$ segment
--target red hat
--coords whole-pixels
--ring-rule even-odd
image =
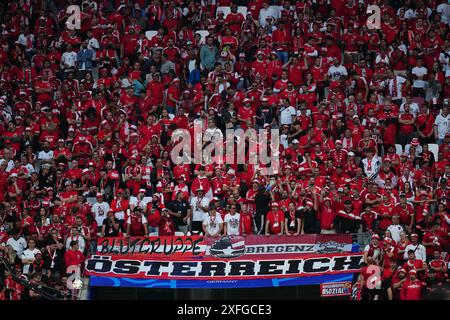
[[[414,269],[411,269],[409,272],[410,275],[416,275],[417,273],[418,272]]]
[[[147,191],[144,189],[139,189],[139,194],[141,192],[145,193]]]
[[[376,234],[373,234],[372,237],[372,239],[378,239],[379,241],[380,237]]]
[[[411,145],[416,146],[420,145],[419,139],[417,138],[413,138],[411,142]]]
[[[270,205],[273,207],[277,206],[275,207],[277,207],[280,205],[276,202],[274,202]]]
[[[96,198],[102,198],[103,197],[102,193],[97,193],[96,196]]]

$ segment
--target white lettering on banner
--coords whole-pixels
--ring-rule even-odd
[[[324,297],[341,296],[346,295],[350,295],[352,286],[351,282],[335,282],[333,283],[322,283],[320,286],[321,292],[321,296]]]
[[[335,255],[310,257],[303,259],[282,259],[265,260],[261,259],[255,260],[207,260],[197,261],[193,260],[187,261],[149,260],[124,259],[112,260],[112,256],[103,256],[95,255],[86,261],[86,271],[88,275],[111,276],[125,276],[143,278],[158,278],[179,279],[196,278],[205,279],[224,278],[228,279],[239,278],[277,277],[290,276],[327,274],[357,272],[359,271],[363,256],[360,254],[351,254],[347,255]]]
[[[278,254],[301,253],[314,253],[317,251],[316,245],[312,244],[274,244],[248,245],[247,243],[245,250],[245,254]],[[145,244],[139,247],[132,247],[132,252],[137,253],[140,251],[150,251],[152,247],[149,245]],[[198,248],[198,252],[205,252],[205,254],[210,254],[210,246],[199,244],[197,248]],[[122,248],[118,245],[117,245],[110,248],[109,250],[113,250],[118,252],[122,251],[126,252],[129,246],[125,245]],[[350,252],[352,248],[352,244],[345,244],[342,251],[346,252]],[[159,247],[154,249],[153,253],[164,253],[164,247]],[[102,246],[98,244],[97,249],[97,253],[109,253],[107,252],[102,252]]]

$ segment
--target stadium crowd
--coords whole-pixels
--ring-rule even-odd
[[[431,288],[448,286],[450,211],[450,132],[449,128],[450,66],[450,5],[444,0],[300,0],[294,1],[168,0],[10,0],[0,3],[0,251],[3,263],[0,267],[0,300],[36,299],[41,296],[14,280],[18,277],[66,292],[67,267],[81,265],[88,254],[95,252],[98,237],[189,234],[201,233],[208,236],[261,234],[294,236],[307,233],[373,233],[372,241],[365,249],[365,266],[360,278],[363,298],[418,299]],[[271,176],[261,175],[262,164],[227,164],[215,157],[220,163],[176,164],[170,153],[176,144],[171,134],[178,127],[192,132],[195,123],[204,123],[204,131],[224,133],[226,129],[280,129],[280,172]],[[367,6],[376,4],[380,7],[381,25],[368,23]],[[381,267],[382,284],[369,289],[373,265]],[[76,11],[66,11],[70,4],[80,6],[80,25],[76,25]]]

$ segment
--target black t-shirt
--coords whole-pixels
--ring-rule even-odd
[[[176,200],[171,202],[168,206],[168,207],[172,212],[176,213],[180,212],[181,213],[181,217],[172,216],[172,218],[174,222],[176,229],[177,227],[186,225],[186,222],[183,222],[183,218],[187,217],[187,212],[189,208],[189,206],[188,202],[184,201],[185,200],[179,201]]]
[[[270,209],[269,204],[270,206],[271,198],[268,194],[259,192],[255,195],[255,203],[256,211],[256,215],[261,215],[265,216]]]
[[[105,237],[117,237],[119,233],[120,227],[117,229],[116,230],[110,222],[109,223],[110,218],[105,218],[103,222],[103,224],[105,227]],[[114,218],[115,225],[119,223],[119,220],[116,218]]]
[[[298,220],[296,219],[301,219],[301,212],[297,210],[294,214],[294,219],[293,219],[288,211],[286,211],[284,215],[285,219],[287,219],[287,229],[291,232],[297,232],[298,224]],[[295,221],[292,221],[293,220]]]

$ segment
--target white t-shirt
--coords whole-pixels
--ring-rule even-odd
[[[61,64],[63,67],[63,69],[67,68],[71,67],[75,67],[75,66],[77,59],[77,53],[73,51],[71,52],[64,52],[61,58]],[[67,67],[65,65],[63,64],[67,64]]]
[[[397,89],[396,92],[392,92],[394,91],[394,80],[396,79],[389,79],[388,82],[388,88],[393,100],[397,100],[402,98],[402,85],[407,81],[404,77],[398,76],[396,76],[397,85]]]
[[[423,67],[414,67],[411,72],[415,75],[418,76],[423,76],[427,74],[427,68],[422,66]],[[423,80],[419,79],[414,79],[413,82],[413,87],[416,88],[424,88],[427,82]]]
[[[206,229],[209,234],[216,234],[220,229],[220,224],[224,222],[223,221],[220,214],[218,213],[217,212],[215,216],[206,215],[204,218],[203,223],[206,227]]]
[[[333,81],[340,80],[342,76],[347,76],[348,74],[347,69],[342,65],[337,66],[337,67],[333,65],[328,70],[328,75],[331,79]]]
[[[418,246],[411,244],[410,244],[405,248],[404,257],[403,255],[404,260],[408,260],[408,253],[406,253],[410,250],[415,250],[415,255],[416,259],[419,259],[423,261],[424,262],[426,262],[426,250],[424,246],[420,244]],[[416,248],[417,246],[417,250]]]
[[[92,207],[92,212],[98,225],[98,226],[102,226],[103,224],[104,219],[107,217],[107,214],[110,209],[110,207],[108,203],[103,201],[102,203],[95,203]]]
[[[17,240],[16,240],[12,237],[8,239],[6,243],[7,247],[9,244],[16,252],[19,257],[21,256],[24,250],[27,246],[27,244],[24,238],[22,237],[21,237]]]
[[[226,223],[227,229],[227,235],[239,235],[240,233],[239,229],[240,225],[240,214],[236,213],[233,215],[232,215],[228,213],[228,214],[225,215],[224,222]]]
[[[45,160],[49,160],[53,159],[54,155],[53,151],[51,150],[48,151],[50,152],[46,152],[43,150],[38,153],[38,159]]]
[[[438,126],[437,127],[438,135],[438,139],[444,139],[447,132],[448,132],[449,128],[450,112],[445,118],[441,113],[436,117],[434,125]]]
[[[197,203],[198,201],[201,207],[207,207],[209,204],[209,198],[205,197],[202,198],[200,202],[199,202],[199,198],[197,196],[192,198],[190,203],[192,210],[192,221],[203,221],[207,212],[204,211],[198,207],[197,208]]]
[[[37,253],[41,253],[41,251],[39,249],[35,248],[33,249],[27,249],[22,253],[21,258],[22,259],[30,260],[34,260]],[[23,274],[28,274],[29,272],[29,270],[30,264],[24,264],[23,267]]]
[[[398,224],[396,225],[392,225],[388,226],[387,230],[390,231],[392,238],[394,241],[399,242],[401,238],[400,237],[401,232],[404,232],[404,230],[402,226]]]
[[[284,108],[281,112],[280,119],[281,125],[287,124],[285,125],[291,125],[292,123],[292,116],[296,116],[297,112],[297,110],[292,106],[288,106],[290,107]]]

